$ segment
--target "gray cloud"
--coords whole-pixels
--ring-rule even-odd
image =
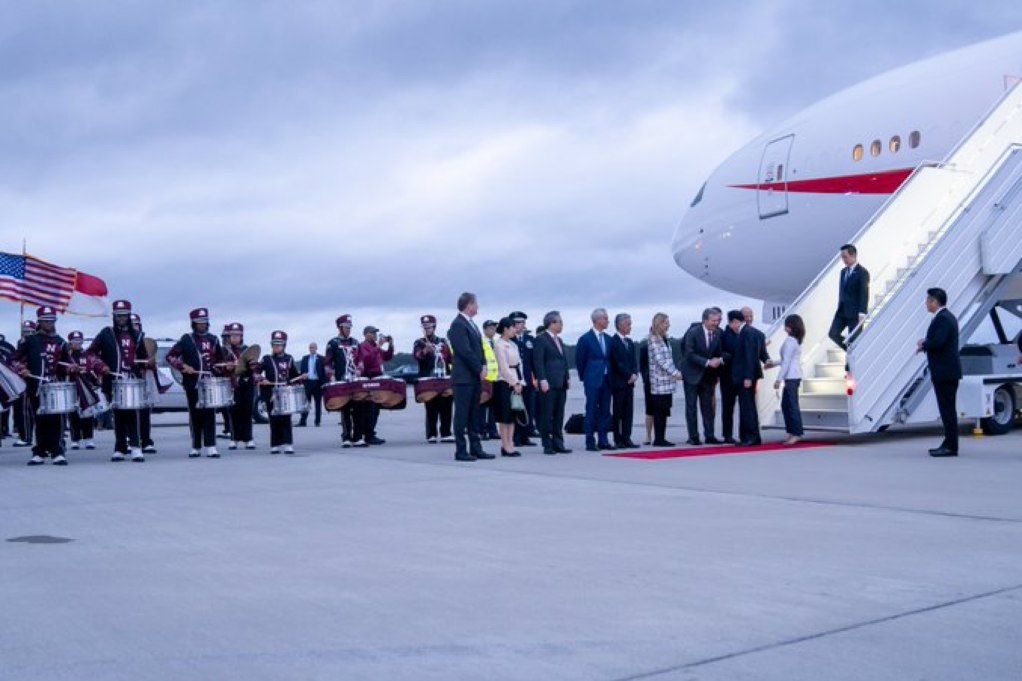
[[[858,3],[853,11],[839,3],[489,2],[236,2],[211,3],[40,3],[0,9],[0,154],[0,200],[5,250],[16,250],[23,235],[37,255],[96,274],[145,311],[152,333],[181,332],[189,308],[208,304],[219,322],[244,320],[256,337],[283,326],[299,344],[330,335],[335,314],[349,310],[410,342],[418,313],[449,315],[461,289],[477,290],[487,317],[523,307],[536,318],[552,307],[569,312],[569,331],[582,331],[595,304],[647,315],[661,308],[684,320],[712,301],[728,306],[741,302],[692,280],[675,268],[667,251],[672,230],[708,171],[762,128],[843,86],[910,60],[1006,32],[1014,7],[1005,1],[977,11],[963,2],[942,5]],[[16,307],[0,308],[0,322],[12,329]],[[61,326],[98,327],[92,321],[66,320]]]

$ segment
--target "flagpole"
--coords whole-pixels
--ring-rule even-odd
[[[22,331],[23,326],[24,322],[24,317],[25,305],[23,299],[20,304],[19,336],[19,338]],[[27,239],[23,238],[23,259],[27,257]]]

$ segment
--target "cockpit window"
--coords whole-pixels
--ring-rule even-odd
[[[691,203],[689,207],[694,207],[701,202],[706,187],[706,183],[704,183]]]

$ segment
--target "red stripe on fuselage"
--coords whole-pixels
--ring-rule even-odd
[[[760,190],[776,190],[800,193],[841,194],[893,194],[912,173],[913,169],[896,170],[867,174],[760,184],[728,185],[733,188]]]

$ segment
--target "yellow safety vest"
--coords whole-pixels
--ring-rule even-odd
[[[486,380],[493,383],[497,380],[499,368],[491,340],[484,335],[482,339],[482,343],[484,354],[486,361],[486,367],[487,371]]]

